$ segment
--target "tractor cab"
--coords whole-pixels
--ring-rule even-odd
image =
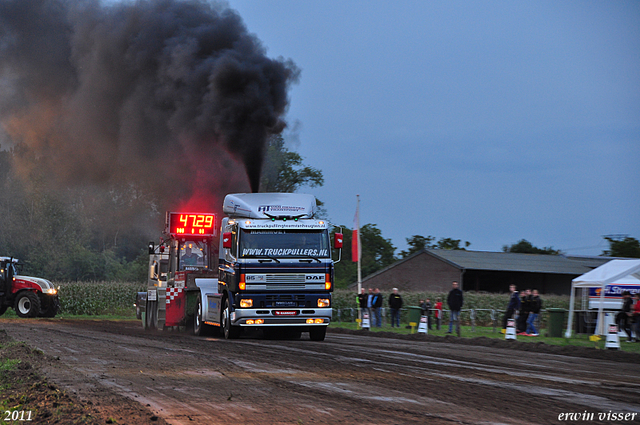
[[[18,260],[11,257],[0,257],[0,296],[4,297],[7,294],[11,294],[12,283],[15,279],[15,277],[18,273],[17,269],[18,265]]]
[[[181,287],[196,288],[195,277],[210,277],[217,276],[218,267],[217,260],[217,245],[213,240],[217,234],[214,214],[200,214],[168,213],[167,220],[167,225],[165,233],[168,239],[165,243],[167,254],[167,287]]]
[[[159,329],[176,326],[189,326],[195,313],[194,309],[196,305],[201,286],[207,283],[217,287],[218,265],[218,254],[217,245],[214,241],[217,234],[215,213],[189,213],[167,212],[164,236],[158,245],[153,242],[149,242],[149,274],[147,291],[138,293],[135,305],[138,318],[142,319],[144,329]]]

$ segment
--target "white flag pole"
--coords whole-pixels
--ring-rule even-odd
[[[358,294],[362,293],[361,292],[362,285],[361,266],[361,245],[360,226],[359,213],[359,209],[360,199],[358,194],[357,196],[356,222],[357,230],[357,253],[358,257],[357,262],[357,266],[358,288]]]

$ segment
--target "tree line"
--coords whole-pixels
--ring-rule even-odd
[[[50,179],[44,159],[37,156],[24,145],[19,145],[11,149],[0,151],[0,216],[2,220],[0,235],[0,255],[16,257],[22,261],[28,273],[54,280],[142,280],[146,273],[145,247],[164,217],[157,209],[153,199],[144,189],[131,183],[114,184],[107,187],[85,185],[59,187]]]

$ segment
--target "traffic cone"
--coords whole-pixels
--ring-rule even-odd
[[[508,319],[507,324],[507,326],[505,334],[505,340],[515,340],[517,339],[517,335],[515,321],[514,319]]]
[[[421,317],[418,329],[418,333],[420,333],[427,334],[428,332],[427,320],[427,316],[421,316]]]
[[[618,326],[614,324],[609,326],[608,332],[606,338],[605,349],[620,349],[620,343],[618,333]]]

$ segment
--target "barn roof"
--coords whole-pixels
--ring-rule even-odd
[[[613,258],[602,257],[598,260],[593,257],[587,260],[559,255],[529,254],[460,250],[424,249],[394,263],[389,266],[363,278],[364,281],[386,272],[391,269],[411,260],[417,256],[426,254],[431,255],[459,269],[537,273],[562,274],[579,276]]]
[[[521,272],[571,274],[580,275],[593,269],[584,262],[573,260],[561,255],[527,254],[499,252],[472,251],[462,250],[441,250],[428,249],[423,251],[447,262],[461,269]]]

